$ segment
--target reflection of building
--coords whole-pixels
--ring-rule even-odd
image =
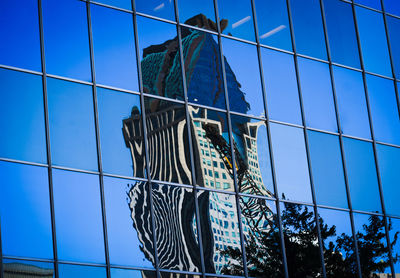
[[[48,278],[52,278],[53,276],[53,269],[50,269],[44,268],[29,264],[17,263],[5,263],[3,272],[5,278],[25,278],[29,277],[36,278],[34,277]]]

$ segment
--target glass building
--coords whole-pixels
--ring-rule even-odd
[[[99,277],[103,278],[148,277],[294,277],[299,278],[336,277],[400,277],[400,2],[396,0],[80,0],[1,0],[0,8],[0,278],[33,277]]]

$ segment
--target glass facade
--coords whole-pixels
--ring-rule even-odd
[[[400,67],[400,2],[393,0],[103,0],[96,1],[3,0],[0,4],[0,214],[0,278],[31,277],[95,277],[114,278],[137,277],[268,277],[329,278],[366,277],[392,278],[400,276]]]

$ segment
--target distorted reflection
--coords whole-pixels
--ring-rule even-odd
[[[3,272],[4,278],[21,278],[30,277],[34,278],[38,277],[45,278],[50,278],[54,277],[54,269],[53,264],[49,263],[34,261],[30,261],[10,259],[4,259],[3,264]]]

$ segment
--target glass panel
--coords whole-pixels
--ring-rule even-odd
[[[358,210],[377,212],[381,212],[381,206],[378,183],[374,157],[373,148],[372,143],[347,138],[343,138],[343,143],[345,160],[346,162],[347,176],[352,204],[353,209]]]
[[[311,196],[310,183],[304,138],[304,134],[302,129],[271,123],[270,126],[273,151],[276,175],[276,181],[278,189],[277,195],[283,199],[296,200],[308,202],[312,202]]]
[[[354,2],[360,4],[376,9],[380,10],[381,8],[381,4],[380,0],[354,0]]]
[[[178,3],[179,13],[180,19],[179,17],[180,22],[190,25],[208,29],[217,32],[217,28],[215,18],[214,4],[213,0],[194,1],[190,0],[179,0]]]
[[[43,104],[42,77],[10,70],[0,69],[0,119],[0,128],[2,135],[0,138],[0,156],[3,157],[36,162],[46,163],[46,148]]]
[[[37,1],[30,0],[14,1],[0,1],[0,37],[2,38],[2,42],[0,45],[0,64],[8,65],[23,68],[39,71],[41,71],[41,60],[39,28],[38,10]]]
[[[176,26],[172,24],[166,23],[143,17],[138,16],[137,18],[141,63],[143,86],[144,93],[145,93],[183,100],[183,87],[182,72]]]
[[[395,15],[400,16],[400,5],[398,5],[398,1],[396,0],[384,0],[384,4],[385,10],[386,12]]]
[[[326,49],[323,26],[319,0],[308,0],[304,1],[290,0],[296,47],[297,52],[306,55],[327,60]]]
[[[88,174],[59,170],[53,169],[53,176],[54,200],[57,237],[57,247],[59,259],[72,261],[104,263],[104,245],[100,191],[98,176]]]
[[[14,259],[3,259],[3,274],[5,278],[12,277],[39,277],[48,278],[55,277],[54,271],[54,267],[52,263],[41,262],[37,261],[16,260]]]
[[[255,5],[257,18],[259,37],[260,43],[274,47],[292,51],[292,45],[290,33],[290,28],[288,18],[286,1],[262,0],[255,0]]]
[[[158,17],[163,18],[170,20],[175,21],[174,1],[168,0],[137,0],[135,1],[136,7],[136,11],[138,12],[147,14]]]
[[[357,20],[362,53],[365,69],[367,71],[376,73],[387,76],[392,76],[385,30],[382,14],[360,7],[356,7]]]
[[[86,3],[79,1],[63,1],[61,2],[49,0],[43,1],[43,21],[46,63],[46,69],[47,73],[88,81],[91,81],[91,71],[89,47],[89,42],[86,7]]]
[[[219,0],[218,4],[220,23],[222,33],[232,36],[252,41],[255,41],[255,36],[253,18],[252,13],[251,0]]]
[[[302,93],[306,125],[314,128],[337,132],[337,126],[335,110],[331,84],[329,68],[328,64],[323,63],[303,58],[298,58],[300,80],[301,82]]]
[[[331,57],[332,61],[337,63],[359,68],[360,68],[360,57],[359,57],[357,40],[352,9],[351,5],[337,0],[324,0],[325,12],[325,17],[330,47]]]
[[[107,276],[106,272],[106,268],[102,267],[89,266],[77,265],[63,264],[59,264],[58,268],[60,278],[92,278],[96,277],[97,278],[106,278]]]
[[[186,274],[180,273],[162,272],[160,272],[160,273],[160,277],[163,278],[182,278],[180,277],[189,278],[200,278],[204,276],[199,275]],[[156,276],[151,276],[151,278],[156,278]],[[150,278],[150,276],[146,276],[146,278],[148,277]],[[147,273],[144,275],[148,275]]]
[[[400,32],[400,19],[388,16],[386,18],[387,20],[388,30],[391,49],[392,60],[395,72],[396,78],[400,80],[400,38],[398,35]]]
[[[400,149],[393,147],[377,144],[377,152],[378,162],[383,192],[386,210],[388,214],[400,216],[400,204],[398,201],[398,196],[400,196],[400,187],[398,186],[400,183]]]
[[[103,3],[108,5],[117,7],[129,10],[133,9],[132,8],[132,1],[130,0],[99,0],[95,1],[98,2]]]
[[[288,54],[263,48],[261,50],[263,62],[264,77],[267,97],[268,111],[270,119],[302,125],[301,113],[299,103],[299,98],[293,56]]]
[[[375,140],[390,143],[400,145],[400,118],[397,103],[395,90],[393,81],[370,75],[367,75],[366,78],[368,90],[370,106],[375,137]]]
[[[390,243],[392,247],[392,257],[393,259],[398,258],[397,259],[394,263],[394,268],[396,275],[399,275],[400,271],[400,262],[399,258],[400,254],[400,242],[399,238],[400,230],[400,219],[392,218],[387,218],[389,230]]]
[[[150,271],[144,271],[125,269],[111,268],[110,273],[111,271],[111,278],[154,278],[152,277],[156,278],[156,272]]]
[[[208,33],[182,27],[182,41],[185,64],[186,81],[187,87],[188,101],[191,102],[223,109],[226,109],[225,96],[222,73],[220,52],[216,36]]]
[[[227,274],[236,275],[243,275],[243,266],[238,219],[235,195],[231,195],[202,190],[198,192],[200,216],[200,222],[202,234],[203,251],[205,262],[205,269],[207,273]]]
[[[37,258],[53,258],[52,234],[48,184],[48,177],[47,168],[4,162],[0,162],[0,202],[2,249],[3,255]]]
[[[347,208],[346,188],[345,185],[342,161],[338,136],[312,131],[308,131],[309,139],[309,145],[311,160],[313,179],[315,190],[317,203],[319,204],[345,208]]]
[[[270,197],[274,197],[274,193],[271,169],[267,132],[265,122],[231,114],[232,133],[234,142],[235,160],[236,170],[238,181],[239,192],[249,194],[262,195]]]
[[[52,157],[54,165],[61,165],[75,168],[91,170],[97,170],[97,157],[96,142],[92,90],[90,86],[54,79],[48,78],[47,86],[48,90],[49,118]]]
[[[191,166],[186,121],[185,108],[183,104],[176,103],[147,97],[145,99],[148,148],[149,161],[150,165],[150,177],[155,180],[165,181],[178,183],[191,184]]]
[[[133,20],[131,14],[113,9],[102,7],[98,5],[91,5],[91,12],[93,39],[94,56],[95,64],[96,79],[97,83],[131,90],[138,91],[138,82],[136,56],[133,28]]]
[[[100,134],[101,147],[102,153],[102,164],[104,172],[128,176],[145,177],[144,142],[143,143],[142,122],[140,102],[140,97],[136,95],[109,90],[97,87]]]
[[[337,103],[342,132],[347,135],[370,139],[371,136],[368,113],[365,96],[363,79],[361,73],[351,70],[339,67],[333,66],[333,71]]]
[[[241,113],[264,117],[264,110],[263,95],[261,85],[258,58],[256,46],[248,44],[225,38],[222,39],[223,51],[225,62],[226,79],[230,106],[230,110]]]
[[[110,260],[111,264],[153,268],[154,262],[153,234],[152,231],[149,198],[147,183],[138,181],[104,177],[104,188],[107,223],[107,228]]]

